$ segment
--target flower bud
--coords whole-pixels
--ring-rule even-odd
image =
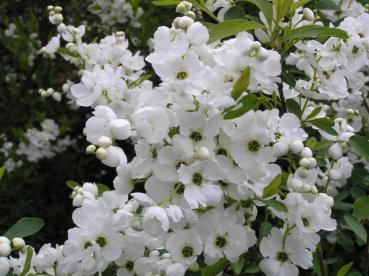
[[[194,23],[194,20],[191,18],[187,16],[184,16],[179,18],[177,23],[178,27],[184,30],[185,30],[191,25]]]
[[[95,153],[96,149],[96,146],[94,145],[89,145],[88,147],[87,145],[86,152],[87,154],[91,154]]]
[[[108,155],[108,151],[104,148],[101,147],[97,149],[96,152],[96,157],[101,160],[105,159]]]
[[[298,154],[299,153],[303,150],[304,146],[301,140],[297,140],[293,141],[290,145],[290,149],[294,154]]]
[[[304,8],[303,11],[304,18],[309,21],[314,21],[315,16],[314,15],[314,14],[312,10],[308,8]]]
[[[252,49],[256,51],[260,51],[259,50],[261,47],[261,43],[258,41],[254,41],[251,46]]]
[[[341,172],[335,169],[330,169],[328,173],[329,177],[333,180],[340,180],[342,177]]]
[[[200,147],[197,152],[197,155],[200,160],[205,160],[209,158],[210,156],[209,150],[205,147]]]
[[[302,178],[306,178],[308,175],[308,171],[307,169],[303,167],[299,167],[296,171],[296,172],[298,175],[299,176]]]
[[[288,153],[288,145],[286,143],[282,142],[277,142],[277,143],[273,145],[273,151],[275,156],[279,157],[284,155]]]
[[[329,149],[328,152],[329,157],[330,157],[334,160],[336,160],[342,157],[343,153],[343,151],[341,145],[338,143],[333,144]]]
[[[195,272],[199,271],[200,267],[198,263],[196,262],[192,264],[188,267],[189,271],[194,272]]]
[[[318,190],[316,186],[311,186],[310,190],[312,192],[310,193],[317,194],[318,194]]]
[[[300,180],[293,178],[289,181],[288,185],[292,188],[292,189],[297,190],[301,189],[303,185],[303,184]]]
[[[50,11],[52,11],[54,8],[54,6],[50,5],[48,7],[47,5],[47,10]]]
[[[129,121],[124,119],[115,119],[110,122],[110,128],[112,133],[115,138],[120,140],[124,140],[129,138],[131,134],[131,126]]]
[[[19,249],[25,246],[26,245],[24,239],[16,237],[12,239],[12,243],[14,248],[17,249]]]
[[[257,54],[257,59],[262,62],[263,61],[267,60],[269,56],[269,52],[264,48],[260,48]]]
[[[302,158],[299,163],[299,165],[305,168],[308,168],[310,164],[309,159],[307,158]]]
[[[64,23],[60,23],[57,27],[57,31],[60,33],[64,33],[66,30],[66,25]]]
[[[316,167],[317,163],[316,159],[312,157],[308,157],[310,158],[306,158],[309,160],[309,164],[307,168],[310,169],[312,169]]]
[[[58,102],[62,101],[61,100],[61,94],[58,92],[54,92],[52,95],[53,99]]]
[[[102,136],[97,139],[97,145],[104,148],[107,148],[112,145],[112,141],[111,138],[110,138],[106,136]]]
[[[154,250],[149,253],[149,257],[157,257],[161,254],[160,253],[158,250]]]
[[[301,190],[304,192],[310,192],[311,190],[311,185],[305,183],[305,185],[304,183]]]
[[[9,244],[7,243],[1,243],[0,246],[0,257],[5,257],[9,256],[11,252],[11,248]]]
[[[169,259],[171,257],[170,253],[164,253],[161,257],[164,259]]]
[[[185,13],[185,15],[193,19],[194,21],[196,19],[196,15],[193,11],[189,11]]]
[[[10,241],[7,237],[3,236],[0,236],[0,244],[5,243],[10,245]]]
[[[310,148],[306,147],[305,146],[301,152],[301,157],[305,158],[309,158],[313,156],[313,154]]]

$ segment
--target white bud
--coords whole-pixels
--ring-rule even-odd
[[[5,243],[1,243],[0,246],[0,257],[5,257],[9,256],[11,252],[11,248],[9,244]]]
[[[70,84],[68,83],[64,83],[62,87],[63,92],[67,93],[70,89]]]
[[[313,155],[313,154],[310,148],[306,147],[305,146],[301,152],[301,157],[306,158],[312,157]]]
[[[187,16],[195,20],[196,18],[196,14],[192,11],[188,11],[184,14]]]
[[[185,30],[191,25],[194,23],[194,20],[191,18],[187,16],[184,16],[179,18],[177,23],[179,28],[183,29],[184,30]]]
[[[0,244],[4,243],[9,244],[10,244],[10,240],[6,237],[4,236],[0,236]]]
[[[161,254],[160,253],[158,250],[154,250],[149,253],[149,257],[157,257]]]
[[[192,264],[188,267],[189,271],[194,272],[195,272],[199,271],[200,267],[198,263],[196,262]]]
[[[264,48],[260,48],[257,54],[257,59],[262,62],[263,61],[267,60],[269,56],[269,52]]]
[[[279,157],[284,155],[288,153],[288,145],[286,143],[282,142],[277,142],[277,143],[273,145],[273,151],[275,156]]]
[[[307,169],[303,167],[299,167],[296,171],[296,172],[298,175],[299,176],[302,178],[306,178],[308,175],[308,171]]]
[[[169,259],[171,257],[170,253],[164,253],[161,257],[164,259]]]
[[[26,245],[24,239],[16,237],[17,238],[13,238],[12,241],[13,246],[15,249],[19,249],[25,246]]]
[[[308,8],[304,8],[303,11],[304,18],[309,21],[314,21],[315,16],[314,15],[314,14],[312,10]]]
[[[46,91],[48,95],[49,96],[50,96],[54,93],[54,89],[52,88],[48,88]]]
[[[297,140],[293,141],[290,145],[290,149],[294,154],[298,154],[299,153],[303,150],[304,146],[301,140]]]
[[[302,189],[300,189],[304,192],[310,192],[311,190],[311,185],[307,184],[303,184]]]
[[[62,97],[61,98],[61,94],[58,92],[54,92],[52,95],[53,99],[58,102],[60,102]]]
[[[200,160],[205,160],[209,158],[210,156],[209,150],[205,147],[200,147],[197,152],[197,155]]]
[[[299,165],[305,168],[308,168],[310,164],[309,159],[307,158],[302,158],[299,163]]]
[[[309,163],[308,168],[311,169],[315,168],[317,164],[317,162],[315,158],[311,157],[310,157],[306,159],[310,160],[309,161]]]
[[[101,147],[97,149],[96,152],[96,157],[101,160],[105,159],[106,157],[107,159],[108,153],[108,152],[105,148],[101,148]]]
[[[335,169],[330,169],[328,173],[329,177],[333,180],[340,180],[342,178],[342,174],[340,173],[341,172]]]
[[[48,94],[45,90],[41,90],[40,93],[41,97],[45,98],[49,96]]]
[[[111,138],[110,138],[106,136],[102,136],[97,139],[97,145],[104,148],[107,148],[112,145],[112,141]]]
[[[120,140],[124,140],[129,138],[131,134],[131,126],[129,121],[124,119],[115,119],[110,122],[110,128],[113,135],[116,139]]]
[[[86,147],[86,152],[87,154],[91,154],[95,153],[96,149],[96,146],[94,145],[90,145]]]
[[[82,205],[83,201],[83,196],[81,194],[77,194],[77,195],[73,197],[72,205],[75,207],[78,207]]]
[[[261,47],[261,43],[258,41],[256,41],[252,43],[251,48],[256,51],[260,51],[259,50]]]
[[[60,23],[57,27],[57,31],[60,33],[64,33],[66,30],[66,25],[64,23]]]
[[[295,190],[298,190],[302,188],[303,184],[300,180],[293,178],[288,182],[290,183],[288,183],[291,188]]]
[[[54,8],[54,6],[50,5],[48,7],[47,5],[47,10],[50,11],[52,11]]]
[[[329,157],[330,157],[335,160],[336,160],[342,157],[343,153],[343,151],[341,145],[338,143],[333,144],[329,149],[328,152]]]
[[[57,6],[54,7],[55,12],[59,13],[62,12],[63,9],[61,8],[63,7]]]
[[[54,17],[54,22],[58,25],[62,23],[63,19],[63,18],[62,14],[55,14]]]
[[[318,192],[318,188],[317,190],[316,186],[311,186],[310,191],[312,192],[310,193],[317,194]]]

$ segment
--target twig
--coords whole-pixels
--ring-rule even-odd
[[[279,83],[277,84],[278,88],[279,95],[281,102],[282,106],[281,109],[281,113],[283,114],[287,112],[287,108],[285,98],[283,92],[283,83]]]

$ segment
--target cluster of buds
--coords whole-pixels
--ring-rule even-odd
[[[10,241],[7,237],[3,236],[0,236],[0,257],[8,257],[11,253],[12,251],[17,250],[24,252],[26,247],[26,243],[25,243],[24,239],[17,237],[14,238]]]
[[[63,15],[61,14],[62,10],[63,9],[59,6],[53,6],[51,5],[47,7],[49,14],[49,19],[51,23],[55,25],[59,25],[62,24],[63,20]]]
[[[61,93],[56,91],[52,88],[47,88],[49,89],[39,89],[39,91],[38,91],[41,96],[41,97],[45,98],[52,97],[55,101],[60,102],[62,98],[62,97]]]

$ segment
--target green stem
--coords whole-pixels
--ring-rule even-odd
[[[279,83],[277,84],[278,88],[278,91],[282,106],[281,110],[282,114],[286,113],[287,112],[287,108],[285,98],[283,92],[283,83]]]
[[[323,276],[328,276],[327,270],[324,259],[322,246],[319,244],[317,249],[318,251],[318,255],[319,263],[321,274]]]

